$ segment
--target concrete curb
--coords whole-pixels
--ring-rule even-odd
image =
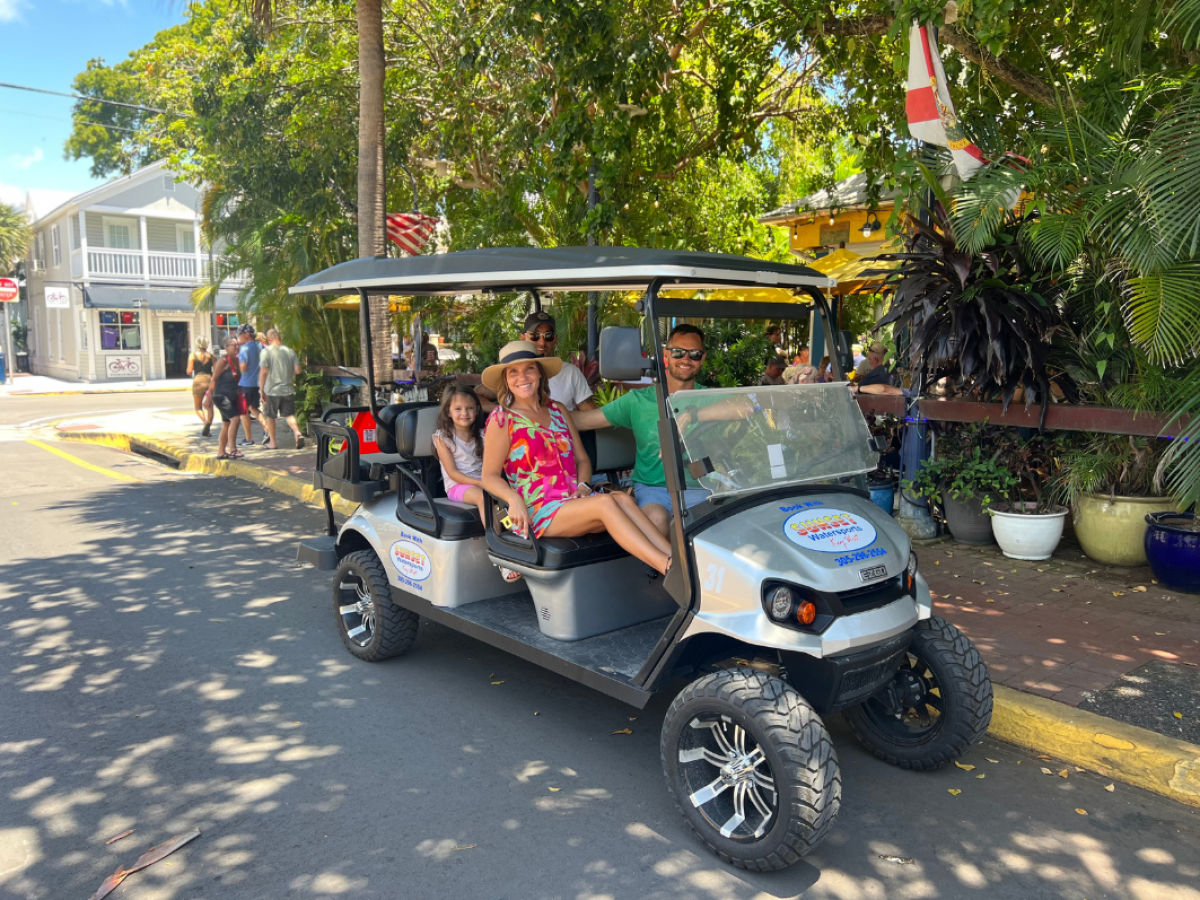
[[[996,685],[994,689],[995,702],[990,734],[1004,741],[1056,757],[1078,766],[1193,806],[1200,807],[1200,747],[1035,695]]]
[[[212,455],[188,451],[156,438],[146,436],[103,432],[74,432],[58,431],[58,437],[63,440],[105,446],[128,452],[146,451],[151,455],[169,458],[178,462],[180,471],[197,472],[223,477],[233,477],[284,494],[307,504],[323,508],[323,495],[308,481],[297,476],[268,470],[253,464],[238,460],[218,460]],[[332,494],[334,510],[348,517],[359,505]]]
[[[1200,747],[1034,695],[995,684],[993,717],[989,733],[996,738],[1056,758],[1192,806],[1200,807]],[[323,506],[320,492],[298,476],[268,471],[242,461],[222,461],[206,454],[193,453],[148,436],[107,433],[60,432],[60,439],[109,446],[129,452],[145,451],[177,460],[182,470],[236,478],[291,496],[313,506]],[[349,516],[358,506],[334,494],[334,510]]]

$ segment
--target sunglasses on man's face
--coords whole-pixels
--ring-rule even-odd
[[[550,342],[555,340],[556,334],[554,331],[538,331],[531,335],[531,342]]]
[[[693,361],[699,362],[704,358],[706,350],[689,350],[684,348],[674,347],[668,347],[667,349],[673,359],[682,359],[685,355]]]

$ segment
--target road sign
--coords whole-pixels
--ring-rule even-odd
[[[47,309],[70,309],[70,293],[69,288],[57,287],[44,287],[44,293],[45,305]]]
[[[0,278],[0,302],[16,302],[19,298],[19,288],[16,280],[9,278]]]

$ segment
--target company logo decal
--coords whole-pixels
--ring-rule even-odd
[[[867,547],[876,540],[877,532],[872,523],[860,515],[826,507],[795,513],[785,521],[783,529],[785,534],[794,544],[809,550],[830,553],[845,553]]]
[[[424,550],[411,541],[405,540],[395,541],[391,548],[390,557],[392,562],[399,574],[408,580],[416,582],[423,581],[431,574],[432,566],[429,558]]]

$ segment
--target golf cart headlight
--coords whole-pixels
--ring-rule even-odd
[[[915,578],[918,568],[918,560],[915,552],[910,551],[905,577],[905,583],[906,589],[911,591],[915,586]]]
[[[790,620],[795,606],[795,598],[791,589],[785,586],[779,586],[772,591],[768,599],[768,606],[771,617],[780,622]]]

